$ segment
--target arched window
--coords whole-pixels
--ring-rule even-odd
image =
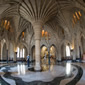
[[[70,46],[68,45],[66,45],[66,56],[69,57],[70,55]]]
[[[20,50],[20,58],[22,58],[23,54],[23,50],[21,48]]]
[[[24,48],[20,49],[21,48],[17,47],[17,58],[25,58],[25,49]]]
[[[20,50],[18,46],[17,49],[17,57],[18,59],[20,55],[19,54]]]

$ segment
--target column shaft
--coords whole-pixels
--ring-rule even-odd
[[[61,61],[61,48],[59,46],[58,53],[58,61]]]
[[[41,70],[40,59],[40,45],[41,35],[42,23],[38,22],[34,23],[33,24],[33,25],[35,36],[34,35],[35,39],[35,70]]]
[[[35,40],[35,70],[40,70],[41,69],[40,62],[40,40]]]

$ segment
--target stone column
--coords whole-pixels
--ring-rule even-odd
[[[75,61],[76,60],[75,49],[73,49],[72,52],[73,61]]]
[[[63,56],[65,59],[66,55],[66,47],[64,43],[63,52]]]
[[[85,53],[85,38],[83,41],[83,53]]]
[[[51,58],[50,53],[50,47],[48,47],[48,64],[50,65],[51,64],[50,59]]]
[[[9,46],[9,42],[7,42],[7,49],[6,50],[7,62],[8,64],[9,59],[8,52]]]
[[[12,61],[16,62],[17,60],[17,52],[14,52],[14,60]]]
[[[2,61],[3,57],[3,42],[1,40],[1,56],[0,60]]]
[[[7,64],[9,60],[8,53],[8,49],[6,50],[7,52],[6,51],[7,60]]]
[[[14,48],[12,43],[10,43],[9,50],[8,54],[9,52],[9,59],[13,60],[14,56]]]
[[[17,47],[14,47],[14,57],[13,61],[16,62],[17,60]]]
[[[61,48],[59,46],[58,53],[58,61],[61,62]]]
[[[41,34],[42,23],[38,22],[34,22],[36,23],[33,23],[33,27],[35,36],[34,35],[35,39],[35,70],[41,70],[40,59],[40,46]]]
[[[77,37],[76,42],[76,57],[79,58],[80,58],[79,51],[79,42]]]

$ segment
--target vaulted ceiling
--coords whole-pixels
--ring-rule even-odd
[[[9,37],[10,40],[14,40],[14,41],[18,39],[19,39],[20,36],[23,31],[27,29],[29,30],[29,34],[32,33],[33,33],[33,29],[32,24],[33,21],[41,20],[45,23],[43,24],[49,27],[49,30],[52,30],[56,36],[57,37],[62,39],[64,37],[68,35],[69,35],[69,37],[73,35],[73,33],[75,33],[78,28],[77,26],[79,26],[79,32],[80,30],[83,34],[85,32],[85,28],[84,30],[85,24],[84,26],[85,20],[85,0],[0,0],[0,39],[4,38],[5,37]],[[10,23],[9,30],[6,30],[4,26],[5,22],[5,20],[9,21]],[[4,25],[1,25],[2,24]]]

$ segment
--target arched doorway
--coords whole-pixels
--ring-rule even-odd
[[[35,60],[35,46],[33,46],[31,52],[31,57],[32,55],[31,59],[32,57],[31,61],[34,62]]]
[[[56,49],[54,45],[53,44],[50,48],[50,64],[55,64],[56,62]]]
[[[4,43],[3,47],[2,56],[2,60],[5,61],[7,60],[7,54],[6,43]]]

